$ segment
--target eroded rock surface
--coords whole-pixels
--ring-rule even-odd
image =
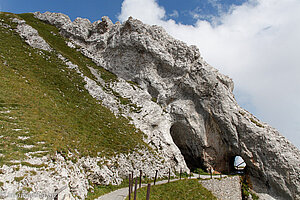
[[[52,49],[46,41],[40,36],[39,37],[38,31],[27,24],[26,23],[24,20],[21,20],[16,18],[12,21],[18,24],[17,26],[17,30],[16,30],[25,41],[28,44],[34,48],[41,49],[47,51],[52,51]]]
[[[202,59],[198,50],[195,46],[190,46],[169,36],[161,27],[145,25],[140,21],[130,18],[122,24],[118,23],[114,24],[106,17],[99,21],[92,23],[85,19],[78,18],[73,23],[66,15],[46,12],[47,13],[35,13],[36,17],[59,28],[62,35],[72,40],[75,45],[79,45],[83,54],[93,59],[97,64],[118,75],[120,81],[111,86],[124,97],[128,98],[142,108],[142,113],[128,112],[124,114],[130,116],[135,125],[148,135],[148,142],[159,149],[162,156],[166,158],[166,163],[170,163],[174,166],[187,164],[190,168],[205,167],[212,167],[216,170],[226,173],[232,171],[233,160],[236,155],[241,155],[247,164],[247,171],[251,176],[258,190],[262,188],[271,194],[278,194],[285,199],[300,199],[300,151],[276,130],[256,118],[238,105],[233,95],[233,81],[209,65]],[[138,86],[138,91],[129,88],[129,84],[123,80],[135,82]]]

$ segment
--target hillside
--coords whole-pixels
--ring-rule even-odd
[[[2,27],[1,35],[1,109],[2,133],[5,140],[2,162],[4,163],[10,160],[23,158],[30,148],[21,148],[16,152],[17,144],[13,144],[18,137],[29,138],[19,141],[25,145],[34,145],[33,150],[38,151],[43,150],[51,153],[56,152],[71,152],[83,156],[96,156],[98,151],[106,155],[113,155],[132,151],[138,146],[147,146],[143,141],[143,134],[136,129],[126,118],[116,115],[92,97],[84,87],[84,77],[94,81],[96,78],[91,74],[89,67],[101,71],[101,78],[109,83],[114,80],[116,76],[97,66],[89,59],[83,56],[74,49],[68,48],[64,39],[60,36],[56,28],[39,22],[30,15],[19,15],[40,31],[40,35],[46,40],[53,50],[52,52],[43,51],[31,48],[17,34]],[[78,76],[77,72],[57,57],[58,53],[77,66],[79,70],[83,72],[83,77]],[[7,18],[3,23],[9,24],[12,28],[16,28],[16,24],[10,22]],[[120,99],[120,103],[124,100],[126,104],[130,104],[130,100]],[[8,17],[17,17],[12,15]],[[74,152],[76,148],[78,152]]]
[[[0,166],[4,165],[19,172],[8,178],[20,177],[24,178],[40,171],[49,170],[52,163],[45,163],[43,159],[50,159],[55,160],[58,154],[68,160],[75,162],[82,157],[100,157],[95,162],[100,164],[107,161],[102,157],[109,158],[117,155],[131,153],[135,151],[145,151],[154,154],[153,150],[142,139],[146,136],[131,124],[128,119],[120,114],[115,114],[88,93],[85,87],[85,78],[94,83],[98,79],[91,73],[91,69],[100,74],[103,81],[102,88],[108,90],[116,96],[117,103],[121,106],[135,110],[140,109],[127,99],[120,96],[109,88],[109,84],[117,79],[115,75],[96,65],[90,60],[74,49],[68,47],[64,38],[59,35],[58,29],[50,25],[45,24],[34,18],[32,14],[15,15],[2,12],[1,17],[0,47],[1,63],[0,74],[1,78],[0,85],[0,113],[1,127]],[[14,19],[25,20],[36,29],[51,48],[50,52],[45,50],[35,49],[26,44],[15,30],[19,24]],[[67,62],[71,62],[78,67],[78,71],[69,66]],[[14,183],[4,184],[2,178],[1,185],[8,185],[7,188],[14,187]],[[19,168],[26,168],[26,173]],[[115,184],[121,180],[114,180]],[[77,74],[80,69],[81,75]]]
[[[56,189],[67,186],[62,194],[69,195],[73,198],[85,198],[91,186],[102,184],[120,184],[132,170],[137,175],[141,169],[146,175],[153,177],[156,169],[162,177],[171,167],[172,173],[200,168],[205,170],[213,168],[224,173],[230,173],[233,167],[232,163],[235,155],[241,155],[247,164],[247,171],[251,176],[257,192],[277,194],[286,199],[299,199],[300,151],[276,131],[239,106],[233,97],[233,81],[228,77],[221,74],[205,62],[195,46],[190,46],[169,36],[160,26],[149,26],[131,18],[122,24],[118,23],[114,24],[106,17],[93,23],[78,17],[73,23],[65,14],[47,13],[22,14],[0,13],[0,140],[0,188],[7,193],[38,193],[51,194]]]

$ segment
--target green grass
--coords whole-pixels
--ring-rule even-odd
[[[256,194],[252,192],[253,187],[249,175],[242,175],[244,176],[240,176],[240,180],[242,193],[242,198],[245,199],[249,199],[250,197],[251,196],[253,200],[258,200],[259,198]]]
[[[157,103],[157,98],[156,97],[152,97],[151,100],[156,103]]]
[[[193,172],[201,175],[209,175],[211,174],[207,172],[200,168],[198,168],[193,171]]]
[[[21,162],[21,165],[30,167],[35,168],[40,168],[47,167],[47,165],[45,164],[33,164],[26,162]]]
[[[259,127],[264,128],[264,126],[254,119],[252,118],[250,118],[250,121],[255,124],[255,125]]]
[[[199,183],[198,184],[198,180],[193,179],[189,180],[190,179],[184,179],[186,180],[182,180],[168,183],[160,185],[151,186],[150,193],[150,199],[153,200],[194,200],[192,199],[199,200],[216,200],[217,198],[209,191],[205,188]],[[139,189],[137,192],[137,199],[139,200],[146,199],[147,186],[143,188]],[[128,200],[128,197],[125,199]]]
[[[25,178],[24,176],[20,177],[14,177],[15,182],[16,181],[19,182]]]
[[[23,190],[28,192],[32,192],[33,189],[30,187],[23,187]]]
[[[54,50],[52,53],[31,48],[21,39],[17,33],[0,26],[0,136],[4,136],[0,141],[0,153],[5,156],[0,158],[0,166],[12,160],[21,160],[25,158],[25,153],[39,151],[47,151],[52,156],[56,151],[66,156],[68,151],[75,153],[75,157],[69,159],[76,160],[76,157],[97,155],[109,157],[117,154],[131,152],[138,148],[149,148],[143,141],[144,134],[135,128],[125,117],[115,116],[112,112],[90,96],[84,87],[85,82],[74,70],[70,69],[56,56],[58,52],[78,66],[80,70],[89,78],[94,79],[88,68],[90,66],[100,71],[102,79],[109,83],[116,80],[116,76],[102,68],[97,66],[90,60],[74,49],[69,48],[65,43],[65,39],[58,34],[57,28],[34,18],[32,14],[23,14],[19,15],[0,13],[0,19],[15,28],[16,24],[12,23],[10,18],[18,17],[25,20],[30,25],[35,28]],[[20,135],[30,137],[25,140],[17,139]],[[33,148],[25,148],[26,145],[33,145]],[[77,155],[75,149],[79,152]]]

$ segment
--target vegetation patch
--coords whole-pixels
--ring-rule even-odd
[[[29,171],[29,173],[32,177],[33,176],[37,175],[37,172],[32,170],[33,171]]]
[[[264,128],[264,126],[255,120],[256,119],[250,118],[250,121],[255,124],[255,125],[259,127]]]
[[[23,181],[22,180],[26,177],[24,176],[20,177],[14,177],[14,180],[17,182]]]
[[[138,83],[133,81],[126,81],[130,84],[132,84],[130,85],[134,88],[132,89],[137,89],[134,87],[139,87],[137,88],[142,89]]]
[[[157,98],[156,97],[152,97],[151,100],[156,103],[157,103]]]
[[[112,90],[108,90],[111,91],[114,96],[117,97],[120,103],[121,104],[127,106],[131,107],[130,108],[131,113],[132,112],[136,112],[137,113],[141,112],[141,108],[143,107],[140,107],[133,103],[132,102],[129,98],[125,98],[123,97],[117,92],[111,89]]]
[[[23,190],[29,192],[33,191],[34,190],[30,187],[23,187]]]
[[[243,200],[248,200],[252,199],[254,200],[258,200],[259,198],[253,191],[252,193],[252,188],[253,188],[249,175],[243,175],[245,176],[241,176],[240,178],[242,197]]]
[[[21,162],[21,165],[30,167],[34,168],[38,168],[49,167],[45,164],[32,164],[28,162]]]
[[[200,168],[195,169],[193,172],[201,175],[210,175],[210,173],[209,173],[204,170]]]
[[[244,116],[246,113],[243,111],[239,111],[240,114]]]

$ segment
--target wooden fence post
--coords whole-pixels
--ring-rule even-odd
[[[210,176],[212,180],[212,169],[210,167]]]
[[[137,188],[137,178],[135,178],[135,187],[134,196],[134,200],[136,200]]]
[[[169,167],[168,180],[168,184],[170,181],[170,169]]]
[[[147,189],[147,191],[146,200],[149,200],[150,198],[150,190],[151,184],[149,182]]]
[[[132,174],[131,177],[132,175],[131,180],[131,193],[133,193],[134,181],[134,175],[132,170]]]
[[[181,181],[181,176],[182,170],[180,168],[180,179]]]
[[[140,170],[140,175],[139,184],[139,188],[141,188],[142,180],[142,170]]]
[[[58,200],[58,194],[56,194],[56,197],[55,195],[54,200]],[[57,190],[59,189],[55,189],[55,193]]]
[[[131,174],[129,172],[129,200],[131,199]]]
[[[158,171],[157,169],[156,172],[154,181],[154,185],[155,185],[157,177]]]

